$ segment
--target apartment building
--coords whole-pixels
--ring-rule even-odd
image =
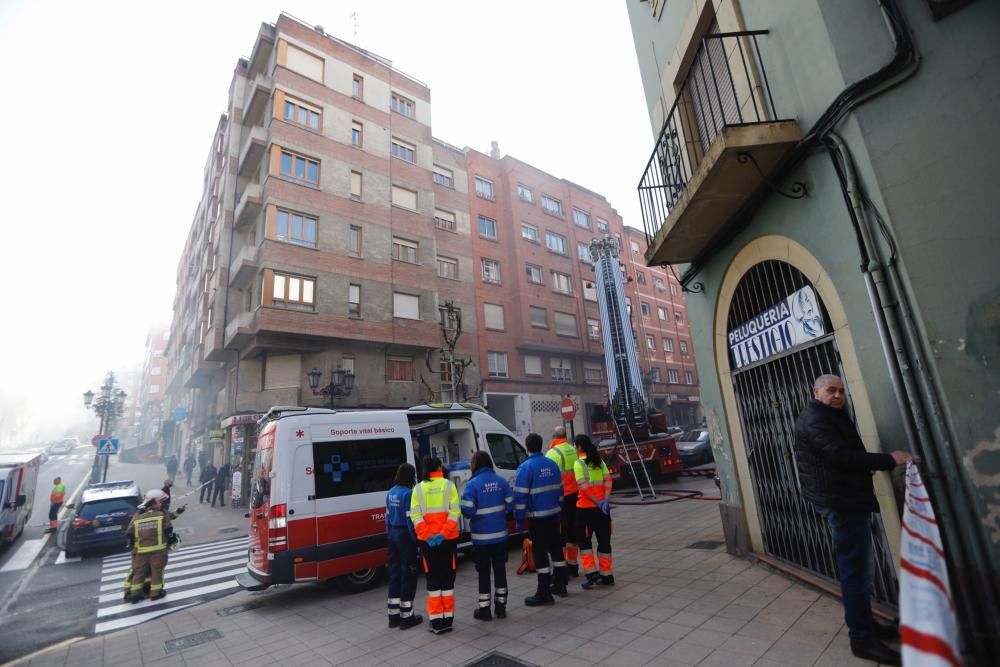
[[[150,329],[147,335],[143,363],[134,383],[135,398],[133,402],[135,413],[131,421],[135,426],[131,446],[145,446],[158,444],[160,440],[167,383],[167,361],[164,355],[169,339],[169,326],[159,325]],[[127,387],[125,376],[119,375],[119,382],[123,387]]]

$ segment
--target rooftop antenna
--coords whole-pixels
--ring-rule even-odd
[[[350,16],[353,22],[354,45],[357,46],[358,22],[358,15],[355,10]]]

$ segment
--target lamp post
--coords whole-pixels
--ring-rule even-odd
[[[96,394],[91,389],[83,393],[84,404],[88,409],[92,409],[100,418],[100,424],[99,433],[109,438],[111,433],[115,419],[123,415],[125,400],[127,396],[125,391],[115,386],[115,377],[113,372],[109,372],[100,388],[100,392]],[[108,466],[108,458],[106,455],[102,477],[102,481],[106,481]],[[97,475],[97,467],[96,462],[92,474],[92,481],[96,481]]]
[[[353,389],[355,377],[354,373],[339,367],[330,371],[330,381],[327,385],[320,387],[320,382],[322,378],[322,371],[315,367],[306,373],[308,382],[314,396],[325,396],[329,398],[329,408],[334,409],[334,398],[348,396]]]

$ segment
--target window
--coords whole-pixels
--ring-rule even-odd
[[[632,254],[636,255],[640,254],[640,247],[638,241],[630,240],[630,246]]]
[[[679,311],[674,311],[675,320],[678,322],[682,322],[683,320],[683,314]]]
[[[652,350],[650,351],[655,351],[656,347],[655,342],[655,336],[652,334],[646,334],[646,339],[647,349]]]
[[[656,367],[650,368],[650,373],[649,378],[654,382],[661,382],[660,369]]]
[[[521,228],[521,234],[522,238],[534,243],[540,243],[539,229],[534,225],[526,223],[522,223]]]
[[[411,118],[414,118],[414,102],[411,100],[402,96],[397,93],[392,93],[391,100],[391,110]]]
[[[668,317],[666,309],[662,307],[658,306],[657,309],[658,314],[658,318],[661,320],[667,321]]]
[[[348,305],[348,311],[350,316],[355,317],[360,317],[361,313],[361,286],[357,284],[349,284]]]
[[[534,199],[532,190],[526,186],[522,184],[518,184],[517,189],[518,197],[523,201],[529,203],[534,203]]]
[[[597,301],[596,290],[593,283],[585,279],[582,281],[583,291],[583,296],[585,300],[593,301]]]
[[[544,284],[543,273],[542,267],[531,264],[526,264],[526,271],[528,279],[528,282],[536,284]]]
[[[360,100],[363,99],[364,85],[364,81],[363,77],[357,74],[353,74],[352,92],[352,96],[355,98]]]
[[[571,279],[569,275],[555,271],[551,271],[552,284],[552,288],[554,291],[569,295],[572,295],[571,284]]]
[[[547,329],[548,328],[547,309],[535,306],[529,306],[531,327]]]
[[[607,221],[597,217],[596,222],[598,232],[605,234],[609,233],[609,227]]]
[[[417,192],[392,184],[392,204],[404,208],[415,211],[417,208]]]
[[[317,232],[318,220],[313,217],[277,208],[276,225],[276,239],[310,247],[316,247],[317,241]]]
[[[591,257],[589,248],[589,244],[578,242],[578,256],[580,260],[586,262],[591,263]]]
[[[351,174],[351,199],[359,202],[362,198],[362,192],[363,176],[360,172],[352,171]]]
[[[434,211],[434,218],[435,224],[438,228],[454,232],[456,229],[456,222],[455,213],[436,208]]]
[[[488,354],[488,371],[489,377],[508,377],[507,352],[496,352],[490,351]]]
[[[665,287],[663,280],[657,276],[653,276],[653,282],[654,288],[659,291],[664,291]]]
[[[349,228],[348,241],[348,252],[356,256],[361,256],[362,252],[362,227],[355,225],[351,225]]]
[[[646,279],[645,274],[641,271],[636,270],[636,280],[638,284],[642,285],[646,285]]]
[[[484,324],[487,329],[498,330],[503,331],[505,328],[504,307],[501,305],[484,303]]]
[[[668,383],[673,384],[680,384],[679,377],[679,372],[674,369],[668,369],[667,371],[668,379]]]
[[[598,320],[590,318],[588,318],[587,321],[588,338],[592,340],[600,340],[600,325]]]
[[[573,382],[572,364],[571,360],[562,358],[551,358],[550,362],[551,380],[558,382]]]
[[[314,279],[283,274],[274,272],[271,299],[272,303],[310,305],[314,304],[314,289],[315,283]]]
[[[687,341],[683,340],[679,340],[679,345],[681,354],[686,355],[688,354],[688,345]]]
[[[398,466],[406,462],[406,443],[404,438],[392,438],[314,442],[312,446],[316,499],[350,496],[377,492],[382,494],[392,487],[393,480]]]
[[[453,171],[437,165],[433,165],[432,169],[433,171],[432,176],[434,183],[449,188],[453,188]]]
[[[390,152],[392,156],[408,162],[415,162],[415,147],[414,145],[394,137],[391,142],[391,147]]]
[[[577,321],[575,314],[555,312],[554,316],[556,333],[563,336],[578,337]]]
[[[152,367],[150,370],[150,374],[155,376],[156,375],[160,375],[162,370],[160,367]]]
[[[663,339],[664,347],[664,351],[668,353],[673,353],[674,351],[673,339],[670,337],[664,337]]]
[[[393,237],[391,253],[392,259],[412,263],[418,263],[418,255],[419,243],[407,240],[397,237]]]
[[[437,256],[437,274],[439,277],[458,280],[458,261],[455,259],[441,256]]]
[[[536,355],[524,355],[524,364],[525,374],[528,375],[541,376],[542,374],[541,357]]]
[[[302,156],[296,154],[286,150],[281,150],[280,159],[280,174],[285,177],[313,185],[318,186],[319,182],[319,162],[315,160]]]
[[[315,130],[319,130],[320,126],[321,110],[317,107],[287,97],[285,97],[283,120],[293,123]]]
[[[671,283],[670,286],[670,292],[672,296],[678,296],[678,288],[676,284]]]
[[[499,433],[487,433],[486,438],[490,455],[496,468],[510,470],[516,470],[522,461],[527,458],[526,453],[516,441],[508,435]]]
[[[398,292],[394,292],[394,317],[408,319],[420,320],[419,296]]]
[[[640,302],[640,309],[642,317],[650,317],[651,311],[649,304],[644,302]]]
[[[589,213],[573,208],[573,220],[575,225],[588,230],[592,230],[591,217]]]
[[[284,61],[279,63],[291,70],[321,83],[324,81],[324,60],[283,40],[280,40],[281,44],[286,47]],[[282,50],[279,47],[279,58]]]
[[[500,265],[498,261],[485,258],[481,258],[482,278],[484,282],[499,284],[501,283]]]
[[[386,361],[387,381],[414,381],[414,367],[412,358],[408,357],[397,357],[389,356]]]
[[[495,201],[495,195],[492,181],[476,176],[475,179],[475,188],[477,196],[493,201]]]
[[[154,384],[149,386],[149,393],[159,393],[160,389],[159,385]]]
[[[354,120],[352,123],[352,129],[351,142],[354,147],[363,147],[363,124]]]
[[[478,217],[479,235],[484,238],[494,240],[497,238],[497,226],[496,221],[480,214]]]
[[[695,383],[694,379],[694,375],[692,371],[685,371],[685,378],[686,384],[690,385],[694,385]]]
[[[543,193],[541,197],[542,207],[543,212],[559,217],[563,217],[563,212],[561,202],[557,199]]]
[[[601,364],[596,362],[584,362],[583,366],[584,382],[587,383],[603,383],[603,370]]]
[[[567,253],[567,243],[566,238],[558,234],[546,230],[546,246],[551,251],[559,254],[566,255]]]

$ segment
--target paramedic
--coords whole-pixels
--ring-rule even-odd
[[[546,456],[558,464],[562,477],[564,494],[561,505],[560,520],[561,535],[564,545],[564,551],[568,577],[578,577],[578,548],[575,541],[576,535],[575,529],[576,515],[577,489],[574,472],[574,464],[577,458],[575,447],[566,441],[566,428],[561,425],[554,428],[552,441]]]
[[[398,466],[393,485],[386,498],[386,528],[388,536],[388,570],[389,574],[388,597],[388,627],[406,629],[422,623],[422,616],[413,612],[413,601],[415,596],[417,573],[417,541],[413,526],[408,514],[410,508],[412,491],[416,483],[416,472],[414,466],[408,463]]]
[[[567,597],[566,585],[568,580],[559,530],[560,503],[563,497],[561,474],[557,464],[541,454],[542,437],[535,433],[530,433],[524,442],[529,456],[517,469],[514,488],[515,504],[515,518],[518,529],[522,528],[527,517],[533,557],[538,572],[538,582],[535,594],[524,599],[527,606],[554,605],[553,594]]]
[[[574,464],[575,477],[578,487],[577,516],[577,542],[579,546],[581,563],[587,580],[581,584],[584,589],[591,589],[594,585],[611,586],[615,584],[612,572],[612,557],[610,537],[611,525],[609,499],[613,487],[609,471],[588,435],[576,435],[575,443],[579,458]],[[597,541],[597,565],[594,557],[591,540],[596,535]]]
[[[459,534],[458,521],[460,514],[459,498],[456,487],[444,477],[440,458],[428,457],[423,460],[424,480],[415,487],[411,497],[410,516],[418,540],[427,580],[427,609],[432,633],[439,634],[450,631],[453,625],[454,609],[454,588],[457,548]]]

